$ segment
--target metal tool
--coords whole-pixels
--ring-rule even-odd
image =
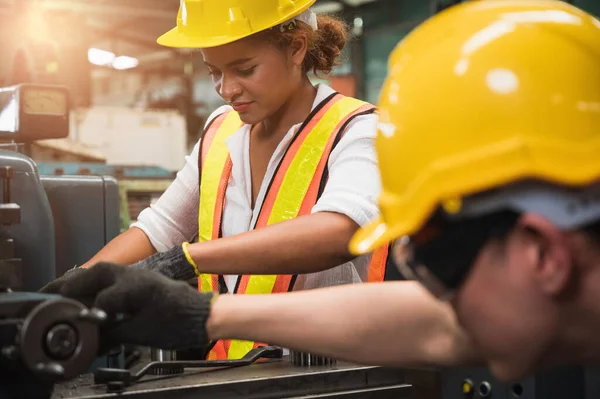
[[[151,349],[151,361],[158,363],[166,363],[173,362],[177,361],[177,352],[175,351],[156,349]],[[156,375],[170,375],[179,374],[183,373],[184,369],[183,367],[155,367],[148,371],[149,374]]]
[[[295,366],[303,367],[318,366],[334,365],[338,362],[334,359],[321,356],[304,352],[299,352],[290,350],[289,358],[291,363]]]
[[[220,399],[245,398],[262,399],[285,398],[324,398],[339,399],[343,398],[412,399],[438,399],[442,397],[438,390],[437,373],[427,369],[407,369],[372,367],[350,364],[339,360],[335,367],[328,366],[305,368],[294,367],[285,357],[283,361],[269,361],[244,367],[209,370],[194,370],[174,377],[144,378],[141,382],[130,387],[121,395],[123,399],[199,399],[203,398]],[[91,399],[120,399],[115,393],[110,393],[95,384],[91,375],[86,375],[79,378],[76,383],[68,382],[57,385],[52,399],[84,398]],[[411,381],[418,382],[419,387],[411,387]]]
[[[94,380],[95,384],[106,384],[108,393],[122,392],[125,388],[134,384],[146,375],[151,373],[154,369],[161,369],[165,370],[175,368],[175,369],[198,368],[230,368],[234,367],[247,366],[261,359],[281,359],[284,351],[278,347],[260,347],[250,351],[241,360],[209,361],[170,361],[162,362],[156,361],[148,364],[136,373],[132,373],[130,370],[101,368],[97,370],[94,376]]]

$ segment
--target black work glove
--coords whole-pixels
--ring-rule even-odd
[[[130,266],[129,268],[150,270],[157,272],[165,276],[175,280],[189,280],[197,276],[197,272],[195,267],[187,258],[185,249],[189,243],[184,243],[165,252],[157,253],[141,261]]]
[[[87,269],[76,267],[69,270],[60,277],[50,282],[40,289],[38,292],[46,294],[59,294],[62,286],[64,285],[64,283],[74,276],[87,271]]]
[[[75,275],[64,284],[60,291],[62,295],[76,300],[80,298],[95,297],[93,306],[106,312],[111,319],[115,320],[122,315],[122,320],[107,323],[102,332],[102,339],[117,344],[129,344],[164,349],[181,349],[206,347],[208,343],[206,324],[214,294],[210,293],[200,293],[184,282],[177,282],[152,271],[128,268],[108,263],[99,263],[91,268],[85,273]]]

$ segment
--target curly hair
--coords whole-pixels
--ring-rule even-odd
[[[307,52],[303,64],[303,71],[307,73],[312,71],[317,76],[329,74],[335,66],[343,64],[343,60],[340,60],[340,56],[350,37],[347,25],[343,20],[330,16],[318,15],[317,20],[318,29],[314,30],[307,24],[298,20],[287,26],[282,31],[279,27],[267,31],[268,37],[283,49],[290,45],[298,30],[302,31],[306,34],[308,46]]]

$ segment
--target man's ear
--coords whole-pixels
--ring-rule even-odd
[[[559,295],[568,287],[572,274],[572,259],[566,238],[563,232],[552,223],[543,217],[533,213],[526,213],[517,221],[517,227],[523,232],[524,242],[522,250],[526,251],[527,256],[531,260],[530,264],[533,266],[532,275],[537,282],[540,289],[549,295]]]
[[[308,49],[308,40],[306,34],[296,34],[292,40],[289,47],[289,55],[292,62],[295,66],[301,66],[303,63],[307,53]]]

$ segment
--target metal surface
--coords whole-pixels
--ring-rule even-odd
[[[358,366],[341,362],[334,366],[315,366],[308,369],[291,365],[289,359],[230,369],[210,369],[199,371],[186,371],[183,375],[175,377],[153,377],[128,389],[124,395],[128,398],[162,399],[215,398],[293,398],[317,395],[321,397],[345,397],[410,398],[413,391],[408,381],[411,371],[372,367]],[[93,379],[89,374],[77,380],[56,386],[53,399],[74,398],[103,399],[115,396],[106,394],[106,387],[93,385]],[[377,394],[370,396],[363,396],[370,392]],[[386,389],[391,396],[384,396]]]
[[[289,359],[292,365],[300,367],[320,366],[331,365],[335,365],[337,360],[321,356],[304,352],[299,352],[290,350],[289,355]]]

